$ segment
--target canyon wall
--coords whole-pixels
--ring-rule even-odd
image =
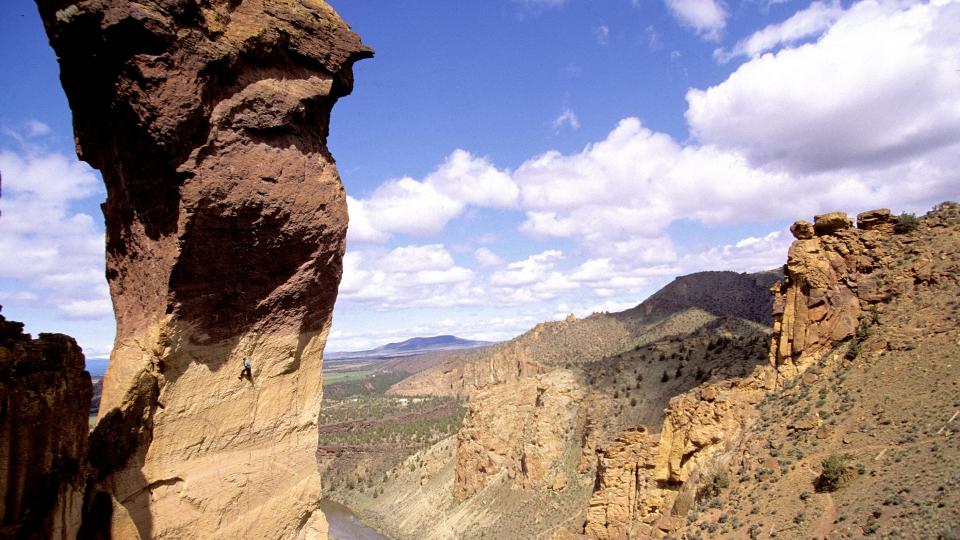
[[[466,398],[485,387],[502,384],[543,373],[553,367],[600,358],[619,352],[634,344],[636,339],[627,323],[606,314],[595,314],[581,320],[570,314],[565,320],[541,323],[513,340],[477,350],[464,352],[434,367],[413,375],[399,382],[388,390],[388,395],[407,396],[433,395]]]
[[[347,217],[344,191],[326,143],[330,113],[337,99],[352,91],[352,63],[373,53],[322,0],[214,0],[209,2],[90,0],[37,0],[73,113],[78,155],[102,173],[109,194],[105,203],[107,275],[117,321],[117,335],[104,383],[100,422],[89,443],[96,491],[90,502],[89,534],[109,531],[117,538],[293,538],[325,535],[315,457],[323,349],[341,274]],[[243,357],[252,359],[251,370],[243,370]]]
[[[0,314],[0,491],[0,538],[73,540],[79,531],[84,497],[84,459],[87,448],[88,412],[92,391],[91,377],[84,369],[84,356],[73,338],[58,334],[41,334],[37,340],[23,333],[23,324],[5,320]]]
[[[585,393],[569,370],[558,369],[542,375],[517,379],[504,384],[485,387],[475,392],[470,400],[470,409],[457,436],[454,494],[460,500],[471,497],[496,477],[506,474],[517,488],[562,490],[568,482],[561,463],[569,446],[578,443],[575,439],[575,431]]]

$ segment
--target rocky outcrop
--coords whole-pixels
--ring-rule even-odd
[[[658,453],[654,474],[656,480],[679,485],[689,480],[692,474],[716,453],[724,449],[724,445],[736,440],[746,424],[746,418],[750,413],[750,406],[756,404],[773,385],[772,373],[761,368],[751,378],[726,380],[713,384],[705,385],[672,398],[666,410],[658,444]]]
[[[87,450],[88,412],[92,391],[91,377],[84,369],[84,357],[80,348],[72,338],[58,334],[41,334],[37,340],[22,332],[23,324],[8,321],[0,314],[0,492],[0,537],[8,538],[73,540],[77,536],[81,523],[85,483],[84,458]]]
[[[816,216],[813,225],[800,220],[790,228],[797,240],[790,246],[783,284],[775,288],[773,345],[770,354],[771,364],[787,377],[795,376],[841,343],[853,337],[857,331],[861,316],[871,306],[885,299],[882,275],[886,258],[892,254],[878,248],[886,237],[892,234],[895,220],[887,208],[861,213],[857,218],[858,228],[854,228],[851,220],[843,211]]]
[[[106,204],[107,274],[117,320],[117,337],[104,383],[100,422],[90,444],[98,491],[109,494],[110,504],[97,494],[93,522],[122,538],[192,538],[201,537],[292,538],[320,534],[325,527],[318,507],[320,488],[314,456],[321,389],[321,357],[341,273],[347,217],[344,191],[326,144],[330,112],[336,100],[352,91],[352,63],[373,54],[323,0],[261,0],[212,2],[87,0],[36,0],[61,67],[61,78],[73,112],[78,155],[102,172],[108,193]],[[240,361],[249,355],[253,370],[244,377]]]
[[[527,377],[505,384],[488,387],[472,395],[469,412],[457,437],[454,495],[460,499],[471,497],[495,478],[504,475],[520,488],[562,490],[568,481],[562,463],[569,448],[578,449],[573,443],[584,392],[570,371],[560,369],[537,377]]]
[[[683,518],[691,508],[700,479],[718,457],[731,450],[750,423],[754,406],[773,385],[775,378],[772,368],[758,368],[752,376],[744,379],[732,379],[701,386],[672,398],[664,412],[664,420],[659,434],[648,434],[643,427],[629,428],[598,454],[596,485],[589,507],[584,532],[594,538],[642,538],[646,535],[656,535],[672,530],[677,518]]]

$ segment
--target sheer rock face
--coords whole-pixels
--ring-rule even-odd
[[[612,443],[598,453],[596,486],[590,501],[584,532],[594,538],[642,538],[674,525],[671,516],[682,517],[690,510],[702,478],[736,444],[752,421],[754,406],[774,384],[775,374],[770,367],[758,367],[750,377],[705,384],[672,398],[664,412],[664,420],[659,434],[648,434],[643,427],[627,429]]]
[[[584,392],[569,370],[560,369],[537,377],[524,377],[504,384],[492,385],[476,391],[471,398],[470,408],[457,438],[454,495],[461,500],[472,496],[503,473],[513,480],[513,486],[522,489],[552,489],[558,492],[566,487],[567,479],[563,473],[561,463],[574,438]]]
[[[74,539],[79,531],[84,491],[83,459],[87,449],[88,416],[92,389],[90,376],[84,369],[84,355],[73,339],[60,334],[42,334],[35,340],[22,332],[23,324],[8,321],[0,314],[0,492],[0,538],[27,538]]]
[[[117,320],[117,336],[103,391],[101,421],[91,441],[91,463],[96,467],[98,487],[113,498],[109,512],[97,505],[96,527],[111,526],[114,537],[293,537],[317,534],[325,528],[317,508],[320,488],[315,466],[316,420],[321,394],[321,357],[341,273],[347,217],[344,191],[326,143],[330,112],[336,100],[352,90],[352,63],[373,54],[323,0],[147,0],[135,3],[116,0],[36,0],[61,66],[61,78],[73,111],[78,155],[102,172],[106,186],[107,272]],[[252,376],[239,378],[244,355],[253,359]]]
[[[647,433],[645,427],[639,426],[626,430],[598,453],[597,460],[596,487],[589,504],[584,532],[588,536],[599,539],[636,538],[651,531],[641,522],[643,517],[659,510],[662,500],[662,491],[654,480],[652,470],[656,457],[657,437]]]

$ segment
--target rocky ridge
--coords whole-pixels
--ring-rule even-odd
[[[78,155],[102,173],[106,186],[107,275],[117,321],[117,337],[104,383],[99,422],[90,442],[94,489],[89,498],[88,534],[108,534],[120,538],[299,537],[325,535],[315,460],[322,354],[341,273],[347,217],[344,191],[326,143],[331,108],[352,89],[352,63],[373,54],[328,5],[320,0],[263,0],[199,3],[159,0],[132,3],[113,0],[37,0],[40,13],[61,68],[61,79],[73,112]],[[253,358],[252,373],[241,373],[241,358]]]
[[[856,440],[823,419],[846,413],[851,406],[843,379],[861,377],[869,359],[902,349],[901,327],[916,328],[903,301],[912,296],[914,304],[932,307],[955,295],[960,286],[957,243],[960,239],[960,207],[946,202],[920,220],[915,230],[905,228],[896,235],[897,221],[886,209],[859,214],[857,227],[841,212],[817,216],[812,224],[800,220],[791,229],[798,240],[791,246],[782,284],[776,288],[775,319],[769,365],[757,368],[751,376],[702,386],[670,400],[654,455],[647,441],[628,431],[600,453],[599,489],[594,493],[584,532],[595,538],[699,537],[701,531],[732,538],[851,536],[872,534],[881,524],[873,517],[861,528],[838,527],[836,503],[826,494],[818,520],[809,519],[802,509],[790,523],[769,513],[761,524],[757,508],[783,509],[811,499],[809,494],[817,485],[817,477],[808,472],[821,464],[807,460],[801,469],[784,466],[785,445],[797,444],[797,457],[812,451],[825,460],[828,453],[816,449],[818,440],[832,446],[852,444]],[[748,513],[743,506],[763,492],[753,480],[779,482],[772,493],[763,494],[768,506],[755,506]],[[959,335],[955,316],[932,327],[934,335]],[[820,411],[789,406],[818,389]],[[787,422],[765,417],[771,407],[781,407],[784,402],[787,414],[799,414]],[[739,470],[739,488],[726,491],[730,476]],[[894,352],[886,360],[894,371],[901,361]],[[836,409],[825,409],[832,400],[830,390],[838,392]],[[960,346],[960,338],[955,343],[935,345],[942,351]],[[622,479],[633,471],[637,479],[626,485]],[[915,523],[903,530],[918,532],[926,529]],[[889,376],[881,384],[903,385]],[[950,363],[938,366],[934,372],[953,369]],[[849,505],[866,497],[855,493]],[[913,330],[913,339],[924,339]],[[960,459],[955,451],[949,459]]]
[[[389,390],[388,394],[405,396],[428,395],[447,395],[462,398],[472,395],[477,389],[537,374],[558,367],[585,364],[655,341],[665,336],[689,334],[719,317],[733,316],[764,324],[769,322],[769,288],[777,279],[776,271],[742,275],[734,272],[702,272],[679,277],[636,307],[620,313],[596,313],[582,320],[570,315],[566,320],[542,323],[515,339],[480,350],[460,354],[431,369],[426,370],[402,381]]]
[[[379,499],[351,499],[362,515],[397,537],[448,538],[547,536],[558,538],[857,538],[874,534],[949,538],[956,534],[960,456],[959,365],[955,360],[960,351],[960,259],[960,206],[947,202],[916,222],[879,210],[860,214],[857,227],[842,213],[827,214],[793,227],[797,240],[790,250],[783,281],[773,287],[773,334],[743,317],[714,318],[691,333],[677,332],[592,361],[540,362],[540,372],[476,388],[470,395],[471,408],[457,437],[445,440],[390,472]],[[551,414],[549,394],[575,397],[564,414]],[[823,486],[831,469],[845,486],[835,492]],[[564,445],[564,450],[533,442],[539,432]],[[546,455],[552,465],[544,470],[524,465]],[[549,429],[540,430],[539,418],[550,420]],[[710,320],[706,310],[696,320]],[[686,318],[689,307],[675,312]]]

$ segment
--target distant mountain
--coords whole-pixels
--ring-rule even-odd
[[[645,345],[670,336],[686,336],[719,318],[733,317],[770,327],[773,323],[771,314],[772,296],[770,288],[783,274],[778,270],[750,274],[727,271],[700,272],[678,277],[639,305],[620,313],[597,313],[582,319],[571,317],[565,320],[541,323],[517,338],[482,349],[458,353],[443,362],[399,382],[388,390],[387,394],[410,396],[431,395],[465,397],[481,386],[527,376],[562,366],[588,363]]]
[[[431,337],[416,337],[400,342],[390,343],[371,350],[338,352],[330,353],[325,355],[328,360],[335,360],[359,358],[365,359],[390,358],[415,355],[430,352],[478,348],[488,346],[492,342],[463,339],[452,335],[443,335]]]
[[[663,319],[691,308],[699,309],[718,317],[734,316],[768,326],[772,325],[770,288],[782,278],[782,269],[776,269],[752,274],[724,271],[704,271],[678,277],[637,306],[616,315],[623,319],[632,319],[647,323]]]

